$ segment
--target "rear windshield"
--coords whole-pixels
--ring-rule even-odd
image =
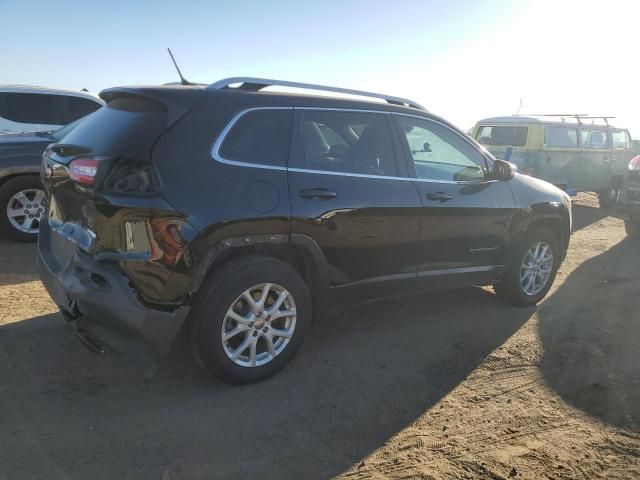
[[[479,128],[475,139],[480,143],[484,145],[515,146],[525,146],[527,141],[528,131],[528,127],[524,126],[494,126],[484,125]]]
[[[89,148],[94,155],[114,155],[141,158],[147,158],[155,141],[166,129],[166,107],[161,103],[145,98],[129,96],[115,98],[104,107],[89,115],[65,136],[58,141],[59,143],[79,146]]]

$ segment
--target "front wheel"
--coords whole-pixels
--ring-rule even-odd
[[[599,203],[601,208],[614,208],[618,203],[622,193],[622,189],[620,185],[616,183],[612,183],[606,190],[598,192],[598,197]]]
[[[625,219],[625,226],[626,232],[629,237],[636,238],[640,238],[640,217],[633,217]]]
[[[528,306],[536,304],[545,297],[552,285],[560,262],[559,249],[557,240],[553,233],[546,228],[540,227],[530,232],[519,242],[513,255],[511,265],[508,266],[501,282],[493,286],[496,294],[508,303],[519,306]]]
[[[252,383],[268,378],[280,370],[293,358],[301,343],[311,320],[311,303],[309,291],[303,279],[290,265],[270,257],[248,256],[231,260],[207,280],[198,294],[191,319],[192,350],[195,358],[205,370],[226,382],[236,384]]]

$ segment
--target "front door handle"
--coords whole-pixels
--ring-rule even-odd
[[[323,188],[314,188],[312,189],[304,189],[299,191],[300,197],[307,199],[312,199],[327,200],[335,198],[338,195],[334,192]]]
[[[450,195],[443,192],[435,192],[431,193],[427,193],[425,197],[429,200],[438,202],[442,203],[451,200],[453,197]]]

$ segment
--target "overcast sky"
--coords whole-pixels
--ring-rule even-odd
[[[114,85],[162,83],[178,79],[165,49],[171,47],[187,79],[208,83],[228,76],[257,76],[332,85],[367,90],[411,98],[466,129],[482,117],[515,114],[522,97],[524,113],[583,113],[617,115],[616,124],[630,128],[635,137],[640,137],[639,56],[640,0],[566,1],[401,1],[266,1],[110,1],[106,2],[68,1],[0,0],[0,83],[18,83],[97,91]]]

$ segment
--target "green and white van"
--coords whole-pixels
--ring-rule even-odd
[[[628,163],[634,156],[633,144],[628,129],[609,126],[607,117],[597,117],[602,120],[598,123],[594,117],[576,115],[565,118],[545,116],[538,117],[528,116],[515,116],[488,118],[478,122],[473,129],[471,135],[497,158],[504,158],[508,148],[513,147],[510,161],[517,166],[519,172],[545,180],[565,190],[586,191],[597,192],[602,207],[612,207],[618,200],[627,170]]]

